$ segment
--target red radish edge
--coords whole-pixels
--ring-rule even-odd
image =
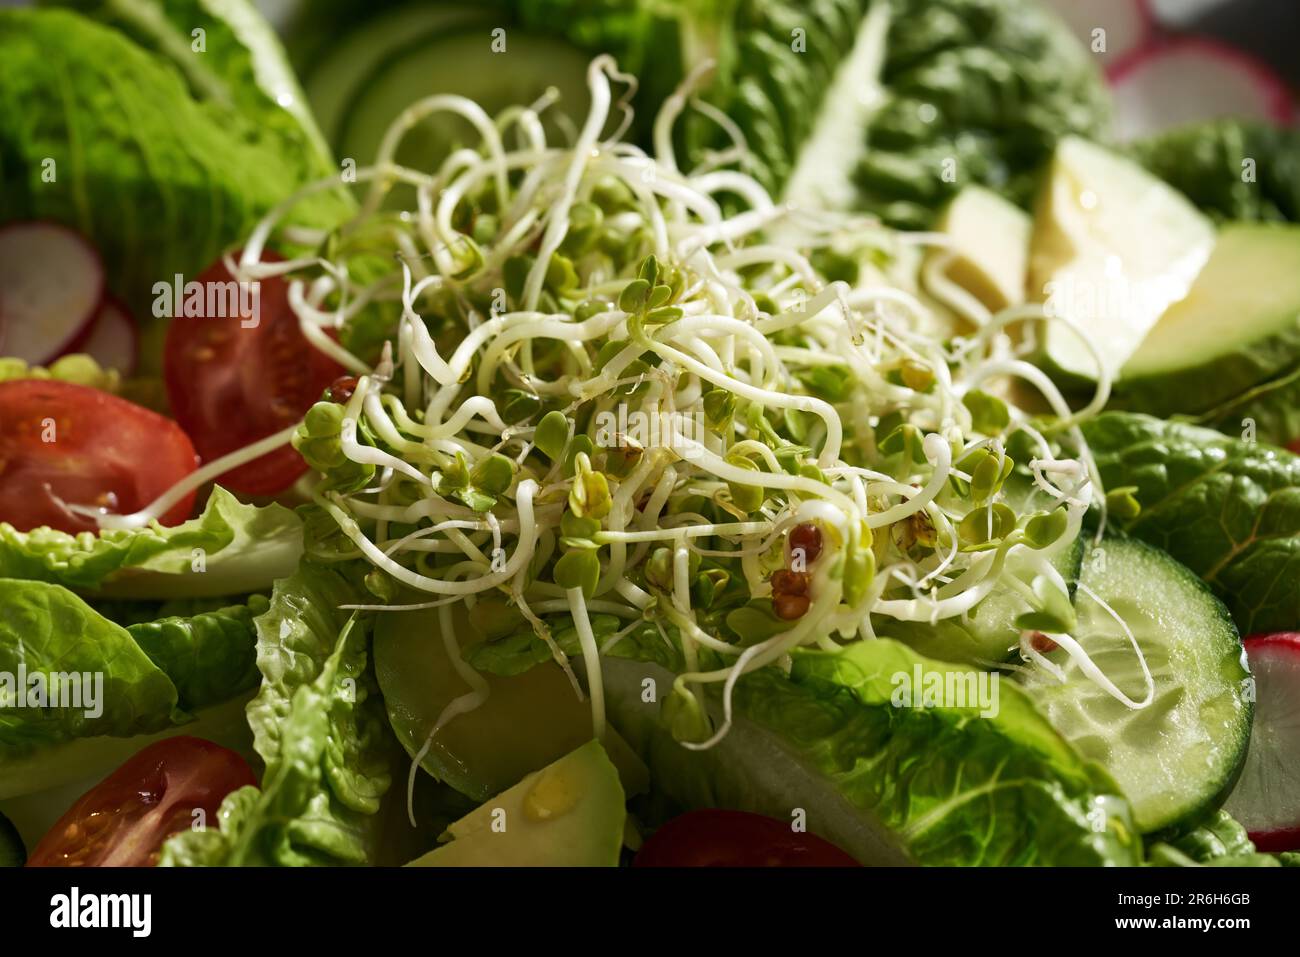
[[[1249,837],[1259,851],[1270,853],[1300,850],[1300,820],[1291,825],[1279,827],[1266,831],[1248,830]],[[1300,657],[1300,632],[1280,632],[1248,636],[1242,641],[1248,658],[1271,649],[1277,649],[1284,654]]]
[[[1116,64],[1124,62],[1155,43],[1155,38],[1159,29],[1159,23],[1149,0],[1127,0],[1128,4],[1136,11],[1139,25],[1138,35],[1130,39],[1125,38],[1128,49],[1118,55],[1115,60]],[[1070,25],[1077,39],[1088,49],[1088,39],[1077,34],[1076,23],[1070,14],[1065,13],[1060,3],[1049,0],[1048,6],[1065,22]],[[1073,11],[1081,0],[1067,0]],[[1103,66],[1103,70],[1108,73],[1115,66],[1107,67]]]
[[[1206,57],[1227,61],[1253,79],[1263,91],[1267,112],[1274,121],[1283,125],[1291,125],[1295,119],[1294,104],[1288,87],[1270,67],[1238,48],[1205,37],[1182,37],[1174,39],[1158,39],[1127,54],[1105,71],[1111,87],[1117,86],[1129,78],[1132,74],[1155,58],[1175,53],[1187,52],[1200,53]]]
[[[139,333],[137,325],[130,313],[122,303],[110,294],[106,295],[93,320],[71,345],[63,351],[63,355],[82,353],[90,355],[105,369],[114,369],[127,378],[134,373],[138,356]],[[127,343],[122,344],[123,337]]]
[[[64,233],[74,243],[82,247],[88,260],[95,272],[93,289],[95,295],[87,298],[90,303],[84,314],[78,317],[75,325],[69,324],[70,330],[55,342],[54,346],[37,354],[23,354],[17,356],[32,365],[44,365],[65,352],[70,344],[83,335],[96,317],[104,298],[105,286],[105,273],[101,259],[96,248],[79,232],[61,223],[42,220],[27,220],[7,223],[0,227],[0,244],[9,234],[22,229],[44,229]],[[6,349],[12,339],[10,324],[14,322],[13,310],[4,308],[3,273],[0,273],[0,313],[5,313],[4,326]]]

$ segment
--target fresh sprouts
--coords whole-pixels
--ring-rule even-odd
[[[1036,306],[991,315],[922,255],[943,237],[893,234],[873,219],[775,204],[755,180],[715,158],[685,171],[673,151],[672,122],[692,106],[726,126],[726,118],[690,98],[694,73],[654,124],[655,157],[620,139],[631,82],[604,56],[589,68],[590,111],[570,146],[550,142],[552,97],[493,119],[463,97],[436,96],[414,104],[393,123],[373,166],[356,172],[366,191],[359,214],[298,258],[272,262],[263,257],[282,219],[317,183],[281,204],[254,230],[233,270],[242,280],[282,275],[303,333],[357,377],[349,395],[323,400],[296,431],[294,443],[320,475],[311,496],[325,522],[372,568],[368,583],[387,612],[436,607],[450,658],[472,690],[449,705],[434,730],[487,699],[488,685],[461,656],[454,639],[481,600],[505,601],[567,671],[571,662],[553,636],[573,627],[597,733],[604,729],[601,658],[650,626],[683,663],[668,702],[674,732],[688,748],[709,748],[728,732],[736,683],[748,672],[784,662],[795,649],[871,639],[888,619],[929,623],[961,618],[997,589],[1024,599],[1021,647],[1025,660],[1056,669],[1031,640],[1046,632],[1102,687],[1137,708],[1092,664],[1077,637],[1067,585],[1050,561],[1078,537],[1087,509],[1104,504],[1097,471],[1076,423],[1105,402],[1109,380],[1100,361],[1097,397],[1078,415],[1028,356],[1036,323],[1052,321]],[[481,145],[455,151],[433,172],[398,166],[397,151],[408,131],[436,112],[466,120]],[[331,333],[377,315],[394,323],[380,355],[354,355]],[[205,481],[290,439],[283,433],[203,468],[193,481]],[[1047,415],[1035,416],[999,391],[1014,380],[1034,390]],[[613,638],[598,643],[593,614],[611,614],[622,623]],[[104,525],[148,521],[172,501],[166,497],[137,516],[100,518]],[[722,722],[709,721],[708,687],[720,690]],[[792,547],[794,530],[817,550]]]

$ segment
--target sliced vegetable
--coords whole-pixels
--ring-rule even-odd
[[[205,292],[203,305],[191,310],[187,295],[184,315],[177,315],[169,326],[165,350],[165,378],[171,409],[206,463],[282,431],[296,423],[344,369],[305,339],[288,301],[288,284],[280,277],[237,283],[220,259],[195,280]],[[287,444],[222,475],[218,481],[232,490],[250,495],[267,495],[282,491],[308,469],[301,456]]]
[[[1114,69],[1152,41],[1156,30],[1155,18],[1150,8],[1150,0],[1091,0],[1083,4],[1074,0],[1046,0],[1047,5],[1065,20],[1080,43],[1108,69]]]
[[[794,830],[792,825],[761,815],[738,811],[701,809],[678,816],[656,830],[635,855],[633,867],[857,867],[858,862],[834,845],[812,834]]]
[[[446,829],[451,842],[412,862],[411,866],[431,867],[448,866],[617,866],[623,841],[626,816],[624,795],[617,771],[598,742],[593,740],[540,770],[527,775],[513,787],[491,799]]]
[[[947,277],[969,291],[992,313],[1024,302],[1032,221],[1025,212],[990,190],[971,185],[962,190],[945,209],[935,227],[949,237],[952,245],[931,255],[935,257],[948,257],[944,271]]]
[[[1150,48],[1126,60],[1112,72],[1110,77],[1115,99],[1115,132],[1121,140],[1134,139],[1194,121],[1229,117],[1245,120],[1261,119],[1287,125],[1294,117],[1294,105],[1286,84],[1267,66],[1236,48],[1205,38],[1183,38]]]
[[[102,303],[90,325],[65,352],[89,355],[101,368],[113,370],[127,377],[131,376],[136,367],[138,349],[138,329],[129,312],[119,301],[109,297]]]
[[[1275,852],[1300,850],[1300,632],[1253,636],[1244,642],[1254,684],[1255,716],[1248,753],[1239,783],[1230,796],[1225,808],[1247,828],[1251,839],[1260,851]]]
[[[1099,352],[1105,373],[1113,378],[1170,304],[1182,298],[1209,256],[1215,240],[1212,225],[1189,201],[1131,160],[1082,139],[1069,136],[1058,145],[1039,197],[1031,242],[1028,281],[1029,298],[1044,302],[1049,315],[1065,317],[1081,327]],[[1073,384],[1097,379],[1099,370],[1088,344],[1062,322],[1047,322],[1043,334],[1044,362],[1052,373]]]
[[[1039,652],[1060,674],[1041,667],[1020,672],[1023,683],[1049,718],[1083,755],[1100,763],[1114,776],[1133,805],[1134,821],[1143,832],[1159,831],[1203,816],[1221,804],[1240,774],[1250,736],[1252,708],[1240,640],[1226,609],[1191,572],[1154,548],[1134,540],[1110,539],[1087,553],[1075,601],[1078,624],[1071,637],[1083,654],[1073,651],[1059,635],[1052,650]]]
[[[70,350],[96,318],[104,293],[104,269],[93,246],[74,230],[49,222],[22,222],[0,227],[0,315],[4,316],[3,353],[33,364],[44,364]]]
[[[1116,397],[1126,407],[1156,415],[1207,414],[1231,433],[1241,434],[1252,406],[1275,382],[1280,389],[1300,365],[1300,225],[1246,224],[1224,227],[1209,259],[1182,300],[1173,304],[1153,327],[1123,367]],[[1283,444],[1299,434],[1260,434],[1263,440]],[[1269,433],[1283,424],[1276,419],[1268,419]]]
[[[135,44],[124,33],[62,9],[5,9],[0,12],[0,116],[21,118],[0,128],[0,164],[22,174],[10,176],[0,197],[0,221],[44,219],[66,223],[86,236],[100,253],[112,288],[140,318],[149,314],[154,284],[179,274],[190,277],[244,234],[259,217],[308,179],[337,172],[321,155],[264,113],[246,114],[243,90],[250,88],[267,103],[242,38],[247,35],[211,13],[214,3],[149,3],[156,9],[175,9],[185,27],[167,36],[184,39],[176,60],[196,72],[222,72],[226,95],[197,95],[174,64]],[[334,224],[352,209],[351,197],[341,188],[308,197],[290,213],[293,223],[320,227]],[[192,52],[192,29],[205,29],[205,52]],[[126,4],[101,4],[109,13],[124,10]],[[249,84],[236,95],[226,83]],[[252,11],[240,0],[241,13]],[[228,13],[236,4],[222,3]]]
[[[559,665],[549,659],[509,675],[470,673],[479,687],[471,687],[458,665],[449,658],[444,629],[437,610],[387,611],[377,622],[375,640],[376,671],[393,729],[409,755],[420,757],[421,766],[435,778],[480,801],[502,791],[593,737],[591,706],[580,699]],[[630,794],[646,789],[645,768],[614,735],[604,743],[624,776],[624,786]],[[459,608],[452,620],[453,640],[467,648],[478,636]],[[475,702],[467,697],[477,690],[485,697]],[[447,710],[459,698],[466,709]],[[544,722],[534,720],[539,713],[547,716]]]
[[[418,100],[435,94],[464,96],[476,102],[490,117],[511,106],[532,104],[553,88],[561,98],[552,110],[581,118],[587,107],[586,76],[588,57],[565,43],[516,29],[506,32],[504,50],[494,50],[495,43],[491,29],[485,24],[440,32],[384,58],[357,91],[340,125],[337,142],[341,155],[367,163],[373,162],[386,129],[400,114]],[[467,121],[452,112],[437,112],[422,121],[406,138],[394,161],[413,169],[435,168],[453,146],[477,135]]]
[[[70,534],[98,529],[94,519],[70,510],[69,506],[106,509],[111,514],[129,514],[144,508],[196,469],[196,456],[189,438],[173,421],[106,392],[55,380],[17,380],[0,383],[0,419],[6,423],[0,439],[0,521],[22,532],[44,526]],[[176,525],[190,516],[195,496],[191,491],[158,517],[161,524]]]
[[[420,3],[388,11],[361,24],[342,37],[334,37],[327,55],[306,74],[305,87],[313,111],[328,142],[339,145],[344,125],[351,118],[352,105],[377,71],[382,69],[395,58],[423,44],[434,42],[439,35],[454,30],[459,33],[467,26],[476,23],[483,27],[481,34],[490,37],[491,24],[497,21],[487,13],[467,7]],[[374,151],[373,147],[368,153],[353,158],[368,163]],[[417,98],[409,95],[401,106],[408,105]]]
[[[151,866],[157,862],[163,842],[179,831],[201,831],[213,824],[222,799],[233,790],[256,785],[256,778],[244,759],[229,749],[198,738],[177,735],[143,749],[75,803],[33,850],[28,866]]]

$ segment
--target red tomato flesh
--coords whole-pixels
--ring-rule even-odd
[[[305,340],[288,300],[288,282],[278,277],[259,280],[256,317],[248,308],[251,296],[208,295],[208,290],[235,289],[232,276],[220,259],[195,280],[204,291],[204,300],[223,306],[214,311],[229,313],[236,304],[246,314],[221,316],[191,316],[182,312],[170,321],[165,345],[164,378],[172,412],[190,437],[206,463],[294,425],[344,369]],[[284,490],[307,470],[306,463],[291,446],[286,445],[220,476],[217,481],[228,489],[249,495],[270,495]]]
[[[705,809],[686,813],[668,822],[649,838],[635,856],[633,866],[656,867],[857,867],[859,863],[840,848],[810,833],[793,831],[789,824],[761,815],[740,811]]]
[[[45,525],[70,533],[96,530],[98,525],[65,509],[64,505],[102,506],[123,515],[143,508],[196,468],[195,449],[177,423],[128,401],[96,389],[52,380],[14,380],[0,384],[0,517],[22,531]],[[174,525],[189,517],[195,498],[192,493],[159,518],[163,524]]]
[[[226,795],[240,787],[258,783],[247,763],[236,752],[196,737],[180,736],[165,739],[141,750],[100,783],[80,798],[41,840],[26,863],[31,867],[152,866],[167,838],[200,822],[206,827],[216,827],[216,811]],[[193,813],[197,809],[204,811],[201,818]]]

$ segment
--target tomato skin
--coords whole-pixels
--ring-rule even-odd
[[[44,525],[70,533],[97,530],[95,522],[67,512],[58,502],[81,505],[109,505],[116,513],[127,514],[143,508],[196,468],[197,458],[190,440],[176,423],[150,410],[100,390],[59,381],[29,379],[0,382],[0,519],[24,531]],[[189,517],[195,497],[191,493],[159,518],[164,525],[175,525]]]
[[[202,809],[206,826],[216,826],[216,811],[226,795],[238,788],[258,783],[247,763],[238,753],[205,740],[186,735],[161,740],[141,750],[78,800],[41,840],[27,860],[28,867],[151,866],[167,837],[193,826],[195,809]]]
[[[813,834],[794,832],[789,825],[778,820],[749,812],[715,809],[704,809],[685,813],[673,819],[653,833],[634,857],[633,866],[640,867],[858,867],[858,862],[838,847]]]
[[[173,415],[191,437],[203,461],[209,462],[283,430],[297,422],[344,369],[309,343],[302,334],[288,299],[288,283],[279,276],[260,280],[256,324],[252,314],[224,317],[176,315],[169,324],[164,350],[164,379]],[[228,489],[248,495],[272,495],[286,488],[308,470],[305,462],[292,446],[286,445],[220,476],[216,481]],[[205,291],[235,280],[220,259],[195,280]],[[278,261],[278,256],[267,254],[263,261]]]

